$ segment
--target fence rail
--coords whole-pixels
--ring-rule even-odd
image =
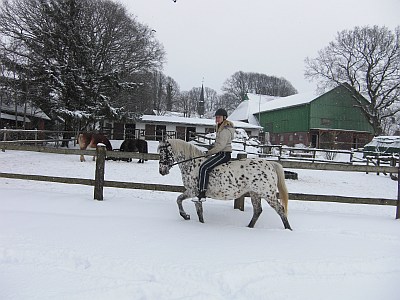
[[[334,171],[372,172],[393,173],[397,173],[398,169],[397,167],[389,166],[380,166],[357,164],[343,164],[327,162],[320,162],[310,163],[306,161],[298,161],[281,159],[279,162],[284,168],[295,169],[327,170]],[[0,147],[5,147],[2,149],[9,150],[30,151],[60,154],[81,155],[96,155],[96,150],[82,150],[76,149],[56,148],[41,146],[11,144],[0,142]],[[149,160],[158,160],[159,158],[158,154],[154,153],[138,153],[114,151],[107,151],[106,154],[107,158],[131,158],[136,159],[143,158]]]
[[[398,201],[394,199],[376,198],[366,198],[331,195],[318,195],[298,193],[289,193],[289,199],[293,200],[312,201],[320,201],[344,203],[363,204],[383,205],[396,206]],[[68,184],[75,184],[93,186],[95,185],[95,180],[91,179],[58,177],[54,176],[33,175],[6,173],[0,173],[0,178],[4,178],[28,180],[47,182],[63,183]],[[128,182],[114,181],[110,181],[104,180],[104,187],[134,189],[138,189],[156,191],[175,192],[180,193],[185,191],[184,186],[174,185],[153,184],[145,183]],[[248,198],[248,195],[244,196]]]
[[[233,149],[239,151],[244,151],[250,154],[256,155],[260,157],[271,158],[276,158],[279,160],[289,160],[304,161],[314,163],[325,162],[342,164],[346,163],[348,164],[361,163],[377,165],[386,164],[392,166],[396,166],[399,162],[399,155],[393,155],[390,156],[379,153],[375,153],[372,155],[365,156],[361,149],[346,150],[332,149],[307,148],[301,147],[291,147],[284,145],[265,145],[267,144],[255,145],[249,144],[248,141],[233,141],[233,148],[237,148],[238,144],[244,149]],[[214,141],[214,139],[204,134],[194,133],[191,138],[199,144],[197,145],[209,148]],[[343,154],[348,155],[348,162],[339,162],[333,161],[337,154]],[[246,150],[250,147],[259,148],[258,152],[254,153]],[[321,154],[325,159],[317,159],[317,153]],[[360,159],[356,155],[361,153],[364,157]]]
[[[102,200],[102,191],[103,187],[125,188],[173,192],[180,192],[184,191],[184,186],[138,183],[130,182],[108,181],[104,180],[104,165],[106,158],[144,158],[150,160],[158,160],[158,154],[152,153],[147,154],[112,151],[107,152],[104,146],[98,146],[96,150],[60,149],[45,147],[36,147],[25,145],[8,144],[4,147],[8,150],[19,150],[63,154],[78,155],[82,154],[87,155],[97,155],[95,180],[90,179],[57,177],[53,176],[33,175],[5,173],[0,173],[0,178],[7,178],[29,180],[53,182],[60,183],[89,185],[95,187],[95,200]],[[342,171],[367,172],[382,172],[399,174],[399,168],[390,166],[351,165],[347,164],[342,165],[326,163],[310,163],[302,161],[291,161],[279,160],[284,168],[295,169],[306,169],[319,170]],[[288,197],[292,200],[315,201],[321,201],[347,203],[386,205],[397,205],[396,219],[400,217],[400,201],[393,199],[365,198],[355,197],[347,197],[332,195],[317,195],[290,193]],[[237,206],[235,200],[235,208],[243,209],[243,205]],[[399,194],[400,196],[400,181],[398,181]],[[104,152],[103,159],[100,158],[103,156],[98,154]],[[103,172],[97,173],[100,168]]]
[[[255,145],[251,144],[247,141],[233,141],[233,145],[240,145],[241,149],[234,149],[238,151],[244,151],[248,154],[251,154],[271,159],[303,161],[315,163],[325,162],[342,164],[346,163],[350,164],[361,163],[376,165],[385,165],[396,166],[399,160],[399,156],[386,156],[372,155],[366,156],[361,159],[357,158],[355,154],[362,152],[358,149],[352,150],[322,149],[312,148],[290,147],[283,145]],[[75,146],[78,132],[74,131],[69,131],[33,130],[6,129],[0,129],[0,146],[4,152],[7,144],[14,144],[21,145],[32,144],[36,145],[52,143],[58,148],[61,145],[65,146],[71,141]],[[204,147],[210,147],[214,139],[204,134],[196,133],[191,133],[190,138]],[[171,138],[172,137],[176,138],[176,132],[168,131],[160,135],[151,136],[145,135],[145,131],[140,128],[138,137],[146,137],[146,139],[154,140],[161,139],[165,137]],[[348,162],[337,162],[333,160],[336,154],[346,154],[349,158]],[[252,153],[248,151],[249,147],[258,148],[257,152]],[[317,159],[317,153],[321,153],[326,159]],[[132,138],[131,134],[127,131],[126,136]],[[66,134],[67,138],[60,138],[65,136]],[[136,133],[132,136],[136,137]]]

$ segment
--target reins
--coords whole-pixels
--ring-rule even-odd
[[[206,157],[208,155],[201,155],[203,156],[193,157],[188,159],[173,163],[171,166],[172,166],[183,163],[189,161],[197,159]]]

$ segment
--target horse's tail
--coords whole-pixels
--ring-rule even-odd
[[[111,143],[107,137],[104,137],[104,143],[106,146],[106,150],[111,151],[113,150]]]
[[[283,168],[281,164],[275,162],[271,162],[278,177],[278,186],[279,196],[281,203],[285,209],[285,213],[286,217],[288,213],[288,202],[289,196],[287,188],[285,181],[285,176]]]
[[[79,144],[81,150],[85,150],[82,148],[84,148],[87,142],[85,139],[85,137],[83,133],[80,133],[78,136],[77,140],[77,144]]]
[[[143,140],[143,153],[148,153],[148,145],[147,141]]]

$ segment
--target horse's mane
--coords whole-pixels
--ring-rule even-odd
[[[179,139],[168,139],[168,141],[171,145],[175,153],[181,153],[183,154],[185,158],[197,157],[198,156],[204,155],[204,152],[199,149],[195,146],[194,145]]]

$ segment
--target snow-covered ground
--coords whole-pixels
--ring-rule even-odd
[[[93,187],[18,180],[0,178],[0,299],[291,299],[398,299],[400,270],[400,221],[395,219],[395,207],[294,201],[289,201],[289,218],[293,231],[284,230],[281,221],[273,210],[264,203],[264,211],[253,230],[246,227],[252,215],[251,205],[246,199],[245,212],[233,210],[233,203],[208,199],[204,205],[205,224],[198,223],[193,203],[187,200],[185,207],[193,218],[187,222],[179,216],[175,201],[177,193],[105,188],[103,201],[93,201]],[[287,180],[289,192],[391,198],[397,198],[397,183],[382,175],[355,173],[296,170],[299,174],[299,181]],[[0,172],[48,175],[70,177],[93,178],[95,163],[87,158],[86,163],[79,163],[79,156],[16,151],[0,152]],[[166,184],[181,184],[179,168],[174,166],[170,175],[163,177],[158,174],[158,161],[149,161],[144,164],[106,161],[106,180],[130,181]],[[151,142],[150,149],[154,153],[157,144]]]

